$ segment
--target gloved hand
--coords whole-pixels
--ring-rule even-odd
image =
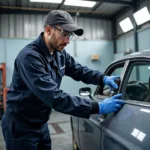
[[[118,89],[118,85],[114,82],[118,77],[120,80],[120,76],[112,76],[108,77],[110,76],[105,76],[103,80],[103,83],[107,85],[116,89]]]
[[[121,107],[125,102],[122,100],[117,99],[119,98],[123,95],[122,94],[118,94],[116,95],[112,96],[114,97],[107,98],[103,101],[98,103],[99,105],[99,114],[106,114],[111,113],[117,111],[120,107],[121,109]]]

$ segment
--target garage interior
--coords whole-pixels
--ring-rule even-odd
[[[76,24],[84,29],[84,33],[82,37],[75,36],[70,42],[65,49],[71,55],[81,64],[93,69],[103,72],[110,63],[116,59],[133,52],[138,52],[143,50],[150,49],[150,44],[149,40],[150,34],[150,17],[145,22],[139,23],[135,18],[134,14],[142,9],[148,10],[148,14],[150,11],[150,0],[85,0],[95,2],[93,7],[83,6],[72,6],[66,4],[67,0],[63,0],[59,3],[45,2],[35,2],[28,0],[0,0],[0,115],[1,117],[6,108],[6,99],[10,84],[11,83],[14,65],[14,61],[17,55],[24,46],[36,39],[43,30],[43,23],[45,15],[51,10],[64,10],[70,13]],[[57,112],[54,109],[48,123],[51,134],[52,142],[52,149],[59,150],[69,150],[73,149],[71,128],[70,125],[70,116]],[[97,86],[93,85],[87,85],[81,82],[77,82],[68,77],[64,77],[60,89],[74,96],[79,94],[79,89],[82,87],[86,87],[90,86],[93,93]],[[5,145],[1,129],[0,127],[0,150],[5,150]],[[128,21],[126,25],[122,24]],[[130,28],[127,28],[128,24]]]

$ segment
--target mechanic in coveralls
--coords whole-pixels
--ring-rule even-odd
[[[74,60],[63,48],[69,43],[71,37],[75,34],[79,36],[83,35],[83,30],[75,25],[73,19],[67,12],[59,10],[52,10],[46,17],[44,23],[44,32],[41,33],[38,38],[23,48],[15,59],[13,76],[7,98],[7,107],[2,119],[2,130],[7,150],[51,150],[51,140],[47,122],[51,113],[52,109],[67,114],[79,117],[89,118],[91,114],[106,114],[117,111],[124,104],[123,100],[119,100],[121,93],[110,98],[105,99],[103,102],[96,102],[86,99],[68,94],[59,89],[63,75],[67,75],[77,81],[81,81],[87,84],[102,85],[108,85],[114,88],[118,88],[117,84],[113,81],[119,77],[115,76],[104,76],[101,72],[92,70],[85,66],[83,66]]]

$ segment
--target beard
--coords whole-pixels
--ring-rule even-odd
[[[50,36],[48,40],[49,42],[49,48],[50,46],[53,50],[62,51],[67,44],[68,43],[63,43],[65,42],[58,44],[60,43],[56,43],[58,42],[56,37],[54,36]]]
[[[64,47],[68,44],[61,44],[57,45],[54,43],[50,42],[49,45],[52,49],[60,51],[64,49]]]

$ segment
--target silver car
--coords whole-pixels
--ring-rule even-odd
[[[119,93],[123,94],[122,98],[125,102],[125,105],[118,112],[107,115],[91,115],[89,119],[85,119],[72,116],[71,117],[72,136],[73,142],[73,149],[76,150],[150,150],[150,50],[143,50],[145,51],[136,52],[126,56],[120,59],[116,60],[109,65],[105,72],[105,75],[121,75],[121,80],[116,82],[118,83],[120,89],[111,91],[109,87],[107,86],[102,87],[98,86],[95,91],[94,96],[91,95],[91,90],[89,87],[81,88],[79,91],[80,95],[86,97],[84,98],[89,98],[94,101],[101,101],[105,98],[107,98],[115,94]]]

